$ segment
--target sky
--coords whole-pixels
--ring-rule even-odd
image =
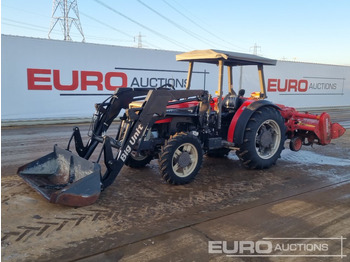
[[[188,51],[198,49],[216,49],[246,53],[251,53],[255,51],[260,55],[274,59],[305,62],[342,65],[350,65],[350,1],[344,0],[210,0],[77,0],[80,16],[80,20],[86,43],[95,43],[122,46],[137,47],[139,43],[144,48],[183,51]],[[1,34],[46,38],[51,24],[53,0],[1,0]],[[63,39],[62,32],[58,24],[49,36],[53,39]],[[71,31],[71,37],[73,41],[83,41],[80,33],[73,25]],[[56,15],[61,15],[59,11]]]

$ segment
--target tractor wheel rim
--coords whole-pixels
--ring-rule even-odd
[[[189,143],[185,143],[181,145],[180,145],[174,152],[172,159],[172,167],[173,171],[177,176],[182,177],[186,177],[190,175],[195,169],[198,161],[198,152],[196,148],[193,144]]]
[[[145,155],[144,155],[140,153],[134,153],[136,154],[131,154],[131,156],[134,160],[139,161],[141,161],[147,158],[149,156]]]
[[[269,119],[265,121],[261,124],[257,130],[255,138],[256,145],[255,147],[256,151],[260,158],[264,159],[268,159],[275,155],[279,148],[281,140],[281,130],[277,122],[274,120]]]

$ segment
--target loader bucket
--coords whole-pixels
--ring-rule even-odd
[[[52,203],[55,203],[70,206],[84,206],[92,204],[97,200],[101,191],[100,170],[100,166],[85,159],[73,154],[69,150],[62,149],[55,145],[53,152],[47,155],[25,165],[19,168],[17,173],[34,189],[37,191]]]

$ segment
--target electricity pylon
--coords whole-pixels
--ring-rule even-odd
[[[261,46],[258,46],[255,42],[254,46],[250,47],[250,50],[253,49],[253,53],[254,55],[258,55],[258,48],[261,52]]]
[[[143,47],[142,42],[142,37],[146,37],[140,34],[142,33],[140,31],[138,35],[139,36],[134,37],[134,43],[136,41],[136,37],[137,37],[138,41],[137,40],[138,44],[137,47],[140,48],[142,48]]]
[[[82,42],[86,42],[80,21],[77,0],[53,0],[53,1],[51,24],[48,35],[49,40],[50,38],[50,34],[56,25],[59,24],[61,28],[62,32],[64,36],[64,40],[68,41],[72,41],[70,34],[71,28],[73,23],[77,29],[80,33],[82,37]]]

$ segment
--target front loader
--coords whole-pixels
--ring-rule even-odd
[[[93,118],[91,137],[86,146],[83,145],[79,129],[75,127],[67,149],[62,149],[55,145],[54,152],[19,168],[18,173],[26,182],[51,202],[71,206],[83,206],[95,203],[101,191],[111,185],[128,159],[131,153],[140,155],[145,149],[150,150],[156,145],[151,144],[147,145],[146,137],[151,135],[152,126],[158,121],[165,119],[167,106],[175,105],[189,101],[198,101],[204,105],[208,95],[206,91],[200,90],[185,91],[181,90],[170,90],[162,87],[158,89],[151,89],[119,88],[108,100],[96,105],[97,110]],[[127,109],[124,115],[116,139],[105,135],[109,127],[122,109]],[[104,154],[104,162],[106,170],[102,175],[100,165],[88,161],[99,143],[103,144],[100,155]],[[73,139],[75,143],[75,148],[78,156],[70,152],[70,145]],[[137,105],[141,106],[128,108],[131,103],[139,101],[139,99],[145,99]],[[198,119],[205,114],[200,111],[194,114]],[[116,148],[116,155],[112,150]],[[161,143],[165,141],[160,139]]]
[[[175,90],[173,86],[167,84],[157,88],[119,88],[105,101],[96,105],[96,112],[92,119],[88,141],[85,146],[79,130],[76,126],[65,150],[55,145],[53,152],[19,168],[18,173],[28,184],[51,202],[71,206],[83,206],[92,204],[98,199],[100,192],[112,184],[124,165],[134,168],[143,167],[153,159],[158,159],[160,172],[164,180],[171,184],[187,184],[195,178],[201,167],[204,153],[210,156],[224,156],[231,150],[235,150],[243,165],[250,169],[259,169],[268,168],[275,164],[283,149],[285,140],[290,138],[290,148],[296,152],[304,145],[318,144],[325,145],[345,132],[344,128],[336,123],[332,124],[328,114],[315,115],[297,112],[294,108],[274,104],[266,100],[265,85],[263,75],[263,65],[274,65],[277,61],[252,55],[212,50],[198,50],[178,55],[177,60],[189,62],[188,76],[186,90]],[[218,97],[213,97],[205,90],[190,90],[193,66],[194,62],[212,63],[219,65]],[[233,90],[232,77],[232,66],[257,65],[259,74],[261,90],[246,98],[244,89],[237,93]],[[107,136],[107,132],[115,119],[121,115],[117,134]],[[223,68],[228,67],[228,93],[223,96]],[[93,162],[89,160],[99,145],[98,159]],[[71,152],[72,142],[74,142],[76,154]],[[103,168],[99,163],[103,161]]]

